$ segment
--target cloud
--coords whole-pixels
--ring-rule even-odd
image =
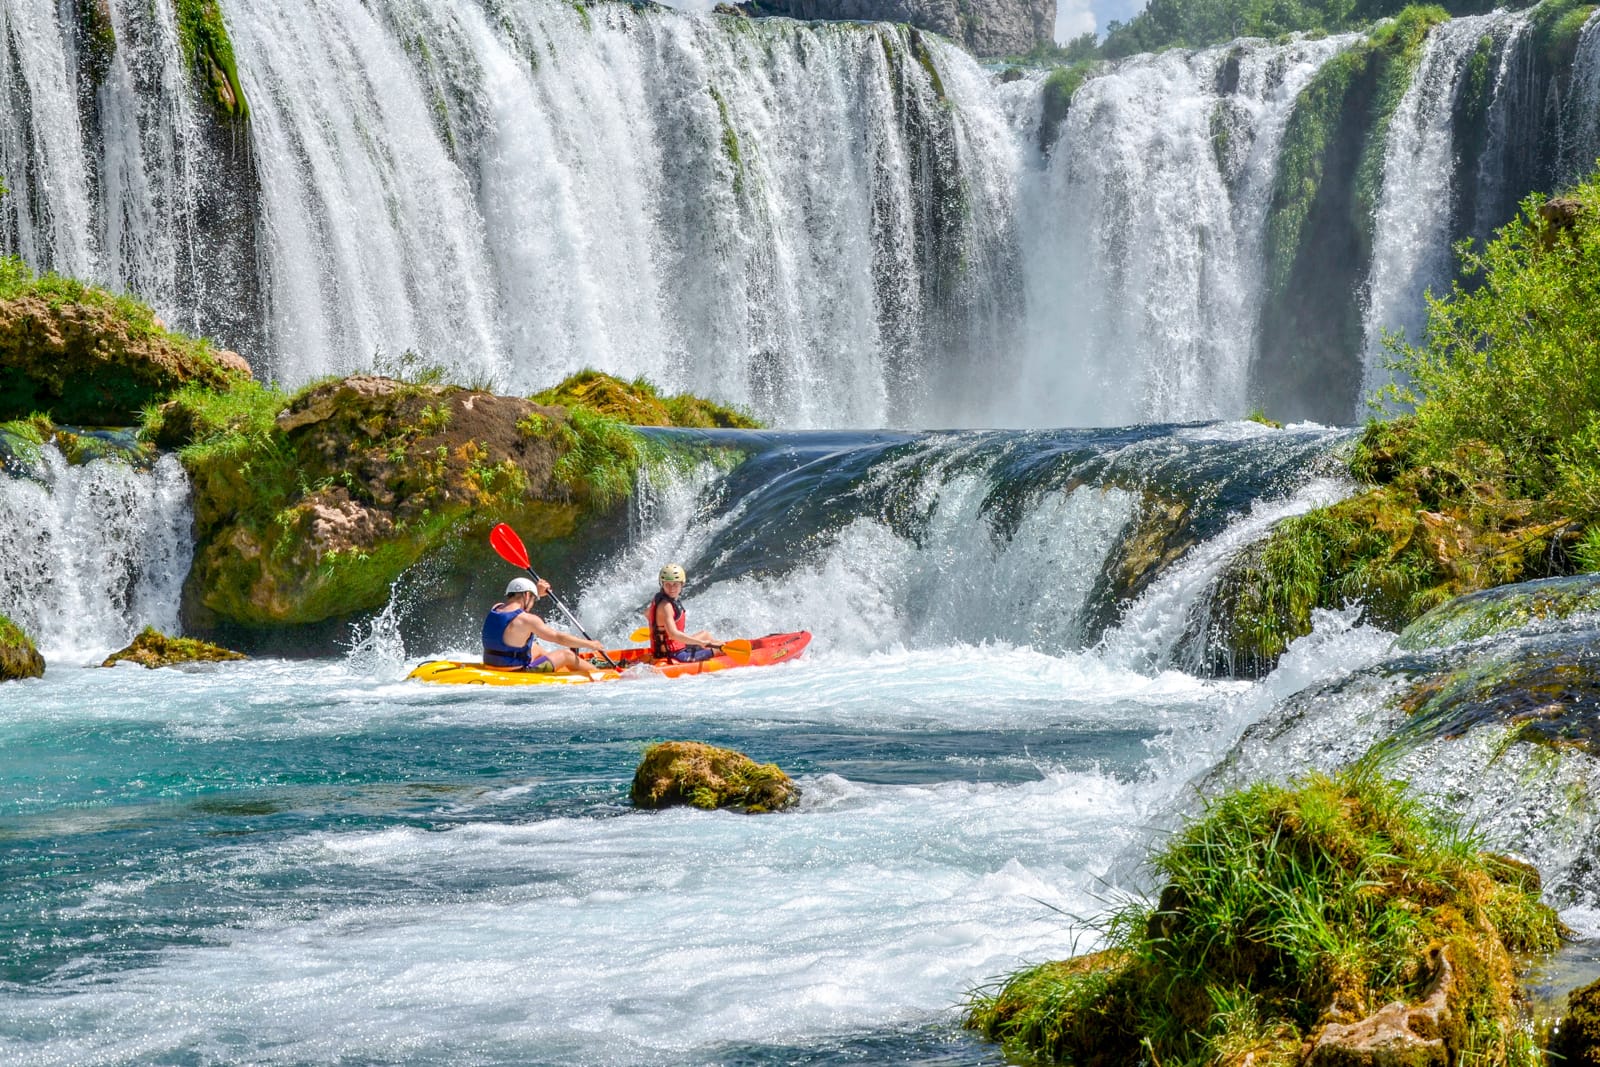
[[[1056,19],[1054,37],[1058,43],[1064,43],[1087,32],[1098,31],[1099,21],[1091,5],[1091,0],[1057,0]]]

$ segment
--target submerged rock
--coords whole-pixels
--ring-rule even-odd
[[[243,654],[199,640],[165,635],[151,627],[146,627],[130,645],[108,657],[100,666],[109,668],[122,661],[137,663],[150,669],[182,663],[239,660],[248,658]]]
[[[1600,1067],[1600,980],[1569,993],[1567,1009],[1549,1042],[1548,1050],[1554,1060],[1565,1067]]]
[[[0,681],[39,677],[43,675],[46,663],[28,636],[6,616],[0,614]]]
[[[773,764],[758,764],[743,753],[695,742],[664,742],[649,747],[636,771],[630,792],[632,803],[637,807],[657,809],[677,805],[688,805],[707,810],[730,807],[750,813],[776,812],[797,803],[801,793],[788,776]]]

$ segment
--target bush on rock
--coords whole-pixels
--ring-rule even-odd
[[[0,615],[0,681],[37,677],[43,676],[46,663],[26,633],[4,615]]]
[[[752,814],[782,810],[797,802],[801,793],[788,776],[773,764],[758,764],[743,753],[695,742],[664,742],[649,747],[636,771],[630,795],[634,806],[657,809],[675,805],[688,805],[707,810],[732,807]]]
[[[136,663],[151,669],[180,663],[240,660],[248,658],[242,654],[201,640],[168,636],[148,626],[129,645],[108,657],[100,666],[109,667],[124,661]]]
[[[1165,882],[1157,904],[1132,903],[1111,916],[1102,952],[1025,970],[973,999],[966,1024],[1018,1054],[1080,1065],[1312,1065],[1533,1064],[1536,1055],[1513,1006],[1512,952],[1552,950],[1558,942],[1560,926],[1523,865],[1477,852],[1458,831],[1432,825],[1398,786],[1359,769],[1332,779],[1315,775],[1290,788],[1262,785],[1218,799],[1153,859]]]

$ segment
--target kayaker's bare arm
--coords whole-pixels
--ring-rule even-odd
[[[674,613],[669,604],[662,602],[655,607],[657,625],[665,632],[669,640],[696,646],[712,646],[717,644],[709,631],[702,630],[692,633],[686,633],[677,627]]]
[[[541,617],[525,611],[512,625],[520,623],[524,620],[530,620],[529,629],[533,635],[540,640],[568,648],[584,648],[594,651],[602,651],[604,647],[600,642],[558,630],[544,622]]]

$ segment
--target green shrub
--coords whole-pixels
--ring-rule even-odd
[[[1551,951],[1559,942],[1560,925],[1522,869],[1477,851],[1477,842],[1457,826],[1431,820],[1398,783],[1385,781],[1368,765],[1331,778],[1315,775],[1288,786],[1260,785],[1217,799],[1152,859],[1164,887],[1157,902],[1134,900],[1115,910],[1102,924],[1106,949],[1078,959],[1033,967],[973,996],[966,1022],[1015,1054],[1071,1063],[1159,1062],[1167,1067],[1236,1063],[1249,1052],[1258,1064],[1299,1064],[1302,1043],[1334,1003],[1359,1017],[1393,1001],[1416,1001],[1433,978],[1429,951],[1442,947],[1454,957],[1459,983],[1445,1039],[1455,1048],[1481,1050],[1487,1063],[1533,1063],[1525,1043],[1517,1043],[1508,951]]]

